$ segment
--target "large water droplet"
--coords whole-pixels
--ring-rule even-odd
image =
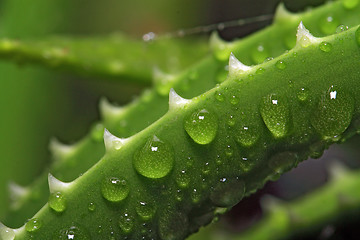
[[[218,183],[214,188],[211,193],[210,196],[211,201],[217,206],[220,207],[231,207],[238,203],[244,197],[245,191],[245,183],[237,178],[230,178],[232,179],[225,178],[221,178]]]
[[[151,219],[154,215],[156,211],[155,205],[152,203],[148,201],[141,201],[137,203],[136,207],[136,211],[139,216],[145,221]]]
[[[123,200],[128,196],[130,189],[127,182],[125,178],[120,177],[120,178],[115,177],[111,177],[109,178],[105,178],[103,181],[101,188],[102,194],[104,198],[111,202],[119,202]]]
[[[138,173],[145,177],[155,179],[161,178],[167,176],[172,169],[174,164],[174,152],[171,146],[164,142],[155,136],[149,139],[145,144],[134,156],[134,161],[133,163],[135,168]]]
[[[319,46],[320,50],[324,52],[330,52],[332,49],[332,44],[327,42],[321,42]]]
[[[54,192],[56,193],[51,193],[49,197],[49,202],[48,200],[49,205],[53,210],[57,212],[61,212],[65,211],[66,207],[66,200],[62,193],[60,192]]]
[[[77,226],[71,226],[60,230],[59,232],[54,234],[53,240],[89,240],[90,238],[87,232],[83,229]]]
[[[342,134],[346,130],[350,123],[352,118],[354,106],[354,100],[352,96],[339,88],[333,85],[320,97],[317,108],[314,109],[311,120],[311,123],[318,133],[322,135],[324,139],[329,140],[334,140],[338,139],[338,135]]]
[[[350,10],[355,8],[358,5],[359,1],[360,0],[342,0],[342,3],[344,7],[345,8]]]
[[[208,144],[213,141],[216,135],[218,128],[218,122],[217,118],[215,114],[210,112],[205,109],[204,109],[197,111],[193,112],[190,116],[185,119],[184,126],[185,130],[194,141],[199,144]]]
[[[134,224],[134,219],[130,214],[125,211],[125,213],[120,216],[119,225],[120,227],[123,232],[128,234],[128,233],[132,232]]]
[[[281,138],[285,136],[288,132],[290,123],[290,111],[288,105],[287,98],[278,96],[275,94],[271,94],[264,98],[260,108],[260,112],[263,120],[268,129],[272,133],[275,138]]]
[[[319,24],[321,32],[326,35],[329,35],[334,33],[336,29],[339,24],[338,19],[331,15],[328,15],[320,19]]]
[[[187,188],[190,182],[190,177],[186,170],[182,170],[176,175],[176,179],[177,185],[181,188]]]
[[[161,239],[168,240],[180,240],[185,239],[188,229],[189,225],[187,216],[183,213],[179,212],[165,212],[159,219],[159,234]]]
[[[39,230],[41,228],[42,224],[41,220],[37,219],[38,218],[35,218],[31,219],[26,223],[25,228],[27,232],[35,232]]]
[[[350,28],[346,25],[343,24],[339,25],[336,29],[336,33],[340,33],[348,30]]]

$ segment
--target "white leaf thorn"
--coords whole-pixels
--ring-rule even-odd
[[[120,116],[124,111],[124,108],[110,103],[105,97],[104,97],[100,99],[99,105],[101,117],[104,119],[108,119],[116,116]]]
[[[247,71],[251,69],[251,67],[245,65],[238,60],[232,52],[230,53],[229,62],[229,75],[232,75],[238,73],[242,73]]]
[[[56,160],[61,159],[70,154],[71,154],[74,148],[73,146],[64,144],[59,141],[59,140],[55,138],[51,138],[49,146],[50,151],[53,155]]]
[[[27,195],[28,195],[30,191],[29,188],[21,186],[16,183],[11,181],[8,185],[9,192],[11,203],[14,207],[19,201],[19,200],[23,198]]]
[[[320,40],[319,39],[315,37],[310,33],[308,29],[306,29],[302,21],[301,21],[298,27],[297,34],[296,33],[297,39],[296,45],[298,46],[298,45],[302,47],[307,47],[314,43],[316,43]]]
[[[48,175],[48,181],[50,193],[52,193],[60,191],[60,192],[65,190],[69,188],[72,183],[73,182],[66,183],[61,181],[56,178],[50,173]]]
[[[3,240],[11,240],[15,239],[15,233],[14,229],[12,229],[6,226],[0,222],[0,239]]]
[[[106,151],[119,150],[126,142],[129,138],[125,139],[123,138],[119,138],[110,133],[105,127],[104,132],[104,140]]]
[[[171,88],[169,94],[169,110],[176,109],[182,107],[183,107],[187,104],[191,102],[191,100],[183,98],[179,95],[177,94],[173,88]]]

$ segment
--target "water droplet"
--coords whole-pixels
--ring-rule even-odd
[[[219,102],[223,102],[224,101],[224,97],[222,93],[218,91],[215,92],[215,97]]]
[[[311,123],[318,133],[322,135],[325,140],[332,140],[339,139],[338,135],[342,134],[348,127],[351,121],[353,113],[354,105],[354,100],[352,96],[339,88],[331,84],[331,87],[323,94],[319,100],[317,108],[313,112],[311,120]]]
[[[201,144],[208,144],[212,142],[216,135],[218,128],[217,118],[216,115],[210,112],[205,109],[201,109],[203,110],[193,112],[185,121],[184,123],[184,127],[186,131],[189,135],[196,143]]]
[[[303,102],[307,100],[309,94],[307,89],[305,88],[300,88],[300,89],[297,94],[297,98],[301,101]]]
[[[358,27],[355,33],[355,38],[358,45],[360,48],[360,27]]]
[[[227,145],[225,149],[225,153],[227,157],[231,157],[233,154],[233,150],[231,145]]]
[[[179,188],[175,193],[175,199],[180,202],[183,200],[183,194],[181,190]]]
[[[330,43],[326,42],[321,42],[319,46],[320,50],[324,52],[330,52],[332,49],[332,45]]]
[[[210,167],[210,163],[209,162],[205,162],[205,163],[202,168],[202,172],[204,175],[208,175],[210,172],[211,168]]]
[[[239,103],[239,100],[237,96],[236,95],[232,95],[230,98],[230,100],[229,100],[232,105],[235,105]]]
[[[321,32],[326,35],[329,35],[334,33],[336,29],[339,24],[338,19],[331,15],[328,15],[320,19],[319,24]]]
[[[269,168],[273,170],[276,174],[281,174],[292,169],[292,168],[296,166],[298,158],[296,154],[292,152],[283,152],[281,153],[275,154],[275,155],[271,157],[268,163]]]
[[[253,51],[251,57],[255,64],[259,64],[263,62],[270,55],[263,45],[261,44],[259,44]]]
[[[282,70],[286,68],[286,65],[284,61],[280,60],[278,61],[277,61],[275,65],[278,69]]]
[[[337,25],[336,32],[336,33],[340,33],[345,31],[348,30],[349,27],[343,24],[342,24],[338,26]]]
[[[88,210],[92,212],[95,211],[96,207],[96,204],[92,202],[90,202],[88,206]]]
[[[244,197],[245,191],[245,183],[237,178],[230,178],[232,179],[225,178],[221,178],[210,194],[210,198],[211,200],[216,206],[221,207],[231,207],[238,203]]]
[[[160,239],[173,240],[182,240],[186,238],[188,229],[189,227],[189,222],[187,217],[184,213],[180,212],[166,212],[160,216],[159,221],[159,231]]]
[[[265,71],[265,69],[260,67],[260,69],[259,67],[256,71],[256,74],[259,75],[263,74]]]
[[[342,5],[343,3],[344,8],[349,10],[353,9],[358,5],[359,1],[360,0],[342,0]]]
[[[87,232],[83,229],[77,226],[72,226],[70,227],[64,228],[54,235],[53,240],[90,240],[90,238]]]
[[[49,202],[48,200],[49,205],[54,211],[59,212],[63,212],[66,208],[66,200],[62,193],[60,192],[54,192],[56,193],[51,193],[49,197]]]
[[[111,177],[109,178],[105,178],[103,181],[101,189],[103,197],[109,201],[112,202],[119,202],[125,199],[128,195],[130,190],[127,182],[124,178],[120,177],[120,178],[115,177]]]
[[[200,191],[195,188],[194,188],[191,193],[190,196],[191,194],[191,199],[193,203],[197,203],[201,200],[201,196]]]
[[[143,176],[149,178],[156,179],[164,177],[168,175],[172,169],[174,164],[174,151],[170,145],[162,141],[155,136],[149,139],[145,144],[134,156],[134,160],[133,164],[137,172]]]
[[[258,139],[260,135],[260,131],[258,126],[254,123],[259,122],[254,119],[242,119],[236,124],[235,131],[236,131],[234,135],[237,142],[244,147],[250,147],[255,144]]]
[[[232,127],[233,126],[234,126],[236,122],[234,117],[232,116],[234,115],[230,115],[227,121],[227,124]]]
[[[187,188],[190,182],[190,178],[186,170],[182,170],[176,175],[176,179],[177,185],[181,188]]]
[[[134,219],[130,214],[125,211],[125,213],[121,215],[119,221],[119,225],[122,231],[127,234],[132,232],[134,224]]]
[[[14,240],[16,235],[15,234],[14,230],[9,228],[5,226],[1,223],[0,224],[0,239],[5,240]]]
[[[287,98],[278,96],[275,94],[271,94],[264,98],[262,104],[260,108],[260,112],[263,120],[268,129],[272,133],[275,138],[280,138],[284,137],[288,133],[290,122],[290,111],[287,105]]]
[[[41,228],[42,224],[41,220],[37,219],[38,218],[35,218],[31,219],[26,223],[25,228],[27,232],[35,232],[39,230]]]
[[[139,216],[145,221],[151,219],[154,215],[156,211],[155,205],[149,202],[141,201],[137,203],[136,207],[136,211]]]

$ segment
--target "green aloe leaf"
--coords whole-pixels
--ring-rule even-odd
[[[203,225],[209,223],[213,217],[234,205],[243,197],[257,190],[269,179],[274,179],[310,156],[321,154],[324,148],[356,132],[359,110],[357,89],[360,52],[359,27],[352,28],[347,31],[324,38],[315,38],[300,24],[295,48],[272,60],[251,68],[245,67],[234,58],[230,62],[228,80],[199,96],[190,100],[183,99],[174,92],[170,91],[169,110],[163,117],[147,128],[126,140],[119,139],[107,132],[105,138],[106,154],[100,161],[80,177],[70,183],[63,183],[49,176],[50,200],[24,227],[16,231],[16,237],[21,239],[33,236],[42,239],[64,239],[70,232],[80,239],[118,237],[141,238],[182,239]],[[286,67],[279,67],[278,61],[285,63]]]
[[[149,85],[154,69],[160,69],[163,71],[171,73],[178,72],[196,61],[208,52],[208,45],[204,40],[198,39],[173,39],[165,38],[154,41],[150,41],[137,40],[122,34],[114,34],[113,36],[105,37],[81,38],[59,37],[54,37],[46,39],[30,40],[16,40],[4,38],[0,40],[0,58],[12,60],[20,64],[29,63],[36,63],[51,68],[65,70],[88,75],[109,77],[142,84]]]

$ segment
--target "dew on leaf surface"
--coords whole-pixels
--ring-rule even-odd
[[[349,29],[349,27],[347,25],[341,24],[336,28],[336,33],[340,33],[345,31]]]
[[[36,218],[32,218],[34,219],[30,219],[25,225],[25,228],[27,232],[35,232],[39,230],[41,228],[42,224],[41,220]]]
[[[50,208],[57,212],[62,212],[66,210],[66,200],[64,196],[61,192],[55,192],[50,194],[48,203],[49,203]]]
[[[121,177],[108,177],[103,180],[101,188],[102,194],[105,199],[111,202],[119,202],[123,200],[128,196],[130,189],[129,187],[126,179]]]
[[[303,102],[307,100],[309,95],[307,88],[300,88],[300,89],[297,93],[297,97],[299,101]]]
[[[181,170],[176,176],[176,181],[177,185],[181,188],[187,188],[190,182],[190,177],[187,171],[185,170]]]
[[[320,50],[324,52],[330,52],[332,49],[332,44],[327,42],[321,42],[319,46]]]
[[[62,229],[54,235],[53,240],[90,240],[90,238],[88,234],[85,229],[81,228],[77,226],[72,226]]]
[[[282,70],[286,68],[286,63],[284,61],[280,60],[278,61],[277,61],[275,65],[278,69]]]
[[[92,212],[95,211],[96,207],[96,204],[92,202],[91,201],[88,205],[88,210]]]
[[[125,213],[121,215],[119,221],[119,225],[122,231],[127,234],[132,232],[134,224],[134,219],[130,214],[125,211]]]
[[[139,216],[144,220],[150,220],[154,215],[156,211],[156,208],[154,204],[148,201],[141,201],[136,204],[136,211]]]
[[[213,113],[205,109],[201,109],[203,110],[198,110],[194,112],[188,117],[185,119],[184,123],[184,127],[189,136],[197,143],[203,145],[211,143],[214,139],[216,135],[218,128],[218,121],[217,116]]]
[[[134,155],[134,159],[133,164],[137,172],[143,176],[148,178],[155,179],[162,178],[168,175],[172,169],[174,165],[174,152],[172,148],[169,144],[165,143],[155,136],[151,137],[141,149]]]

